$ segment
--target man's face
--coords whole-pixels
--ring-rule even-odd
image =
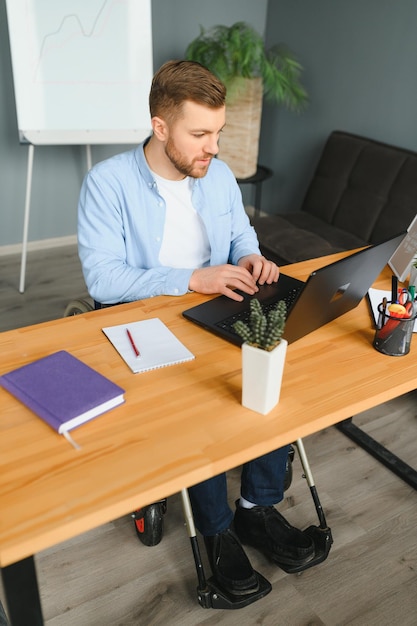
[[[183,105],[182,115],[169,126],[168,138],[165,147],[165,152],[168,158],[177,170],[184,176],[190,176],[196,178],[205,177],[212,158],[219,152],[218,144],[220,133],[225,123],[225,107],[214,109],[187,100]]]

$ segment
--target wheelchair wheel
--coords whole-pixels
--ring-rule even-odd
[[[136,533],[140,541],[147,546],[154,546],[160,543],[163,535],[163,517],[167,509],[166,498],[164,500],[154,503],[136,511],[132,515],[134,522]]]
[[[77,315],[88,312],[93,310],[93,306],[86,300],[82,299],[77,299],[71,301],[67,306],[64,313],[64,317],[67,317]]]

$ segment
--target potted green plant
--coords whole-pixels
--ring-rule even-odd
[[[283,337],[286,319],[286,305],[284,301],[279,301],[274,309],[265,314],[258,300],[254,297],[250,303],[250,317],[248,323],[237,321],[233,327],[235,331],[245,341],[242,345],[242,405],[248,408],[263,414],[268,413],[279,401],[283,373],[288,342]]]
[[[293,110],[300,110],[307,102],[308,96],[300,80],[302,68],[291,52],[282,45],[276,45],[267,50],[261,36],[253,27],[244,22],[238,22],[230,26],[219,25],[207,30],[200,26],[200,34],[188,46],[185,53],[186,59],[197,61],[208,68],[223,81],[227,89],[226,127],[221,139],[219,156],[228,163],[237,178],[247,178],[256,173],[263,95],[269,100]]]

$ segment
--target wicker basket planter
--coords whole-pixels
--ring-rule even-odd
[[[263,89],[261,77],[251,79],[241,79],[242,87],[238,97],[228,104],[226,110],[226,125],[221,135],[220,146],[218,157],[226,162],[232,170],[236,178],[247,178],[252,176],[256,173],[258,157],[262,107]]]

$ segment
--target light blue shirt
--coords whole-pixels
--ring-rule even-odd
[[[165,204],[144,156],[143,143],[134,149],[111,158],[95,165],[86,176],[81,187],[78,211],[78,247],[85,281],[91,297],[102,303],[128,302],[160,295],[180,295],[187,292],[193,269],[176,269],[160,265],[159,253],[162,242],[165,217]],[[241,192],[233,174],[225,163],[213,158],[205,177],[193,179],[192,203],[204,223],[210,245],[211,253],[209,264],[213,266],[228,263],[236,264],[241,257],[252,253],[260,254],[257,238],[243,207]]]

